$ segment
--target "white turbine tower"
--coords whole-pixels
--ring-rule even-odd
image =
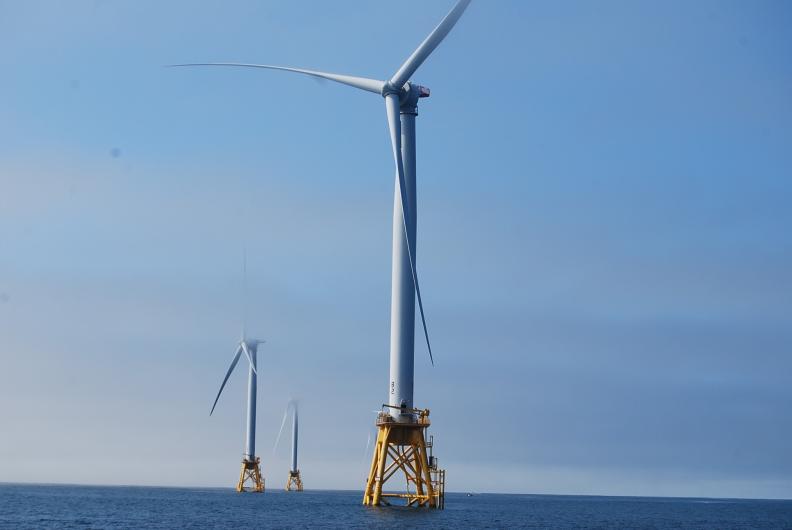
[[[442,507],[444,471],[429,467],[424,432],[429,423],[427,410],[416,409],[413,404],[415,299],[417,298],[425,340],[433,364],[432,354],[416,269],[416,163],[415,120],[418,100],[431,95],[428,88],[410,82],[411,77],[452,29],[470,3],[470,0],[460,0],[438,25],[388,80],[380,80],[290,67],[243,63],[191,63],[172,66],[219,66],[270,69],[304,74],[337,82],[380,95],[384,100],[396,175],[393,216],[391,326],[390,341],[390,379],[388,389],[388,404],[391,414],[382,413],[378,419],[379,433],[363,503],[377,505],[385,502],[382,485],[392,474],[386,473],[389,446],[396,448],[393,464],[404,472],[408,483],[414,482],[417,491],[402,497],[411,505]]]

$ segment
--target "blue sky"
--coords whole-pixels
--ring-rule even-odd
[[[208,412],[241,330],[241,249],[248,247],[248,327],[262,338],[258,445],[268,480],[286,480],[288,450],[271,451],[288,398],[301,398],[301,470],[307,487],[362,489],[369,456],[363,454],[376,409],[386,399],[393,170],[382,101],[374,95],[287,74],[251,70],[165,69],[164,64],[197,61],[238,61],[292,65],[377,78],[390,76],[453,3],[405,1],[394,19],[385,3],[361,2],[13,2],[0,0],[0,426],[0,481],[233,486],[243,446],[244,376],[236,373],[211,419]],[[792,10],[786,2],[477,2],[413,79],[433,89],[418,118],[419,265],[436,366],[417,341],[416,404],[432,409],[437,454],[454,491],[775,497],[792,498],[792,422],[792,208],[792,97]]]

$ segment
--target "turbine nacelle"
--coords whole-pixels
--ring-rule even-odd
[[[396,87],[392,82],[388,81],[383,84],[381,92],[382,97],[386,97],[391,94],[395,94],[399,96],[400,102],[404,102],[410,98],[411,96],[415,98],[425,98],[430,97],[430,89],[427,87],[409,82],[405,83],[401,88]]]
[[[253,352],[257,351],[257,346],[264,343],[267,341],[255,339],[243,339],[240,343],[240,345],[244,344],[244,346],[248,348],[249,351]]]

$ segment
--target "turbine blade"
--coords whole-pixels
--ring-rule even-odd
[[[245,341],[241,342],[241,348],[245,355],[253,371],[257,376],[257,369],[250,353],[247,347],[247,345]]]
[[[403,182],[404,180],[404,172],[401,148],[401,125],[399,113],[400,104],[398,94],[387,94],[385,97],[386,110],[393,155],[402,194],[402,199],[403,213],[407,216],[405,198],[404,196],[405,190]]]
[[[212,408],[210,412],[210,416],[211,416],[215,408],[221,394],[231,374],[236,366],[238,362],[242,352],[242,347],[238,346],[230,366],[223,380],[214,402]]]
[[[242,340],[243,342],[246,338],[247,305],[246,301],[247,299],[247,259],[246,246],[243,245],[243,265],[242,269],[243,274],[242,283],[242,291],[241,295],[242,301],[242,310],[243,314],[242,323]]]
[[[398,176],[399,187],[402,209],[402,217],[404,234],[407,246],[411,272],[420,312],[423,328],[431,363],[434,367],[433,357],[425,317],[417,275],[415,261],[414,242],[410,241],[407,223],[407,219],[411,219],[408,208],[406,197],[406,188],[401,147],[401,126],[399,114],[399,98],[397,94],[391,93],[385,96],[386,109],[394,159]]]
[[[273,447],[273,453],[274,455],[278,446],[285,424],[291,403],[291,400],[287,405],[285,409],[282,421],[275,443]]]
[[[212,66],[223,66],[238,67],[257,68],[277,70],[299,73],[336,82],[360,89],[380,94],[386,82],[367,78],[344,75],[304,69],[279,66],[258,64],[236,63],[224,63],[192,63],[168,65],[170,67]]]
[[[371,443],[371,432],[369,429],[367,441],[363,457],[364,463],[368,455],[368,451]]]
[[[401,88],[410,78],[425,60],[437,47],[452,29],[472,0],[460,0],[432,32],[426,38],[418,47],[393,76],[390,81],[395,88]]]

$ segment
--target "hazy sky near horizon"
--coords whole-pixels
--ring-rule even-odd
[[[0,481],[234,486],[243,449],[245,377],[238,368],[211,419],[207,414],[239,336],[242,316],[241,263],[244,246],[248,255],[248,329],[261,338],[258,449],[270,488],[286,483],[287,449],[271,450],[288,399],[301,399],[300,465],[306,487],[362,489],[367,468],[366,441],[387,388],[393,170],[382,100],[374,95],[285,73],[251,70],[162,68],[171,62],[230,61],[281,64],[380,78],[391,75],[454,3],[402,1],[397,18],[387,17],[388,3],[363,1],[139,2],[0,1]],[[436,450],[452,491],[756,497],[792,497],[792,100],[792,4],[782,1],[538,2],[478,0],[413,79],[433,90],[418,115],[419,267],[436,364],[433,369],[421,340],[416,341],[416,404],[431,408]]]

